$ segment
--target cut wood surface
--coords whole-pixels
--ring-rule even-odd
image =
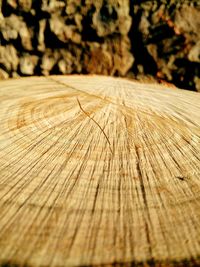
[[[200,94],[153,84],[143,84],[125,79],[100,76],[75,76],[32,77],[0,82],[0,266],[50,266],[54,267],[103,265],[146,266],[200,266],[200,112]]]

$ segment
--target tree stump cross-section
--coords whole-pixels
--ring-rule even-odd
[[[74,75],[66,76],[35,77],[0,81],[0,262],[0,266],[50,266],[54,267],[73,266],[170,266],[200,266],[200,111],[200,94],[153,84],[145,84],[120,78]]]

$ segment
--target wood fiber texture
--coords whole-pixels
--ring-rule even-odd
[[[200,110],[200,94],[152,84],[143,84],[125,79],[100,76],[58,76],[23,78],[15,80],[1,81],[0,87],[0,266],[50,266],[54,267],[73,266],[174,266],[200,266]]]

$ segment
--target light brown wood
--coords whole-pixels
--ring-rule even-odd
[[[0,82],[0,256],[0,263],[4,265],[10,263],[19,265],[60,267],[69,266],[109,265],[116,263],[126,266],[198,266],[200,253],[200,94],[152,84],[143,84],[123,79],[100,76],[53,76],[25,78]]]

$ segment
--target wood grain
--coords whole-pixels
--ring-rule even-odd
[[[0,265],[5,266],[50,266],[54,267],[71,266],[111,265],[138,266],[200,266],[200,106],[200,94],[153,84],[143,84],[123,79],[100,76],[53,76],[49,77],[34,77],[0,82],[0,257]]]

